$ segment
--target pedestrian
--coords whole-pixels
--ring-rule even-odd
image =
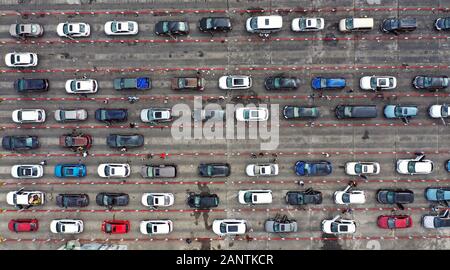
[[[87,157],[88,155],[88,151],[84,151],[82,155],[83,157]]]
[[[331,97],[327,95],[326,94],[326,99],[329,100],[331,100]]]
[[[321,91],[318,95],[319,98],[323,98],[324,96],[322,92]]]
[[[262,152],[260,152],[259,155],[259,157],[264,157],[264,153]]]
[[[123,147],[119,150],[122,152],[126,152],[127,150],[127,148],[125,147]]]
[[[304,181],[299,181],[299,185],[302,187],[304,187]]]
[[[357,185],[357,183],[356,182],[352,180],[352,181],[349,182],[349,186],[350,185],[354,187],[358,186]]]
[[[345,92],[349,93],[353,93],[355,91],[353,89],[349,89]]]
[[[44,160],[40,162],[40,165],[44,166],[47,165],[47,161],[45,160]]]
[[[255,153],[251,153],[250,157],[251,155],[251,159],[252,157],[253,159],[257,158],[257,155]]]
[[[137,123],[131,122],[129,125],[130,128],[135,128],[136,124]]]
[[[153,157],[153,155],[152,154],[148,154],[146,155],[147,159],[152,159]]]
[[[315,96],[315,94],[313,93],[308,97],[313,100],[314,100]]]
[[[330,158],[330,154],[326,152],[322,152],[322,156],[323,155],[328,158],[329,156]]]
[[[166,159],[166,152],[165,154],[164,152],[160,154],[160,158],[162,159]]]
[[[104,104],[108,104],[109,101],[106,99],[104,100],[103,101]]]
[[[191,244],[192,242],[193,241],[189,238],[185,238],[187,239],[185,240],[187,244]]]
[[[77,151],[82,152],[84,148],[81,146],[80,145],[77,149]]]

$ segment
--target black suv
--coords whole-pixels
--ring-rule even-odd
[[[202,209],[207,209],[211,208],[216,207],[219,205],[219,197],[215,194],[209,194],[203,195],[205,194],[200,194],[190,193],[188,199],[187,198],[187,203],[191,208]]]
[[[14,82],[14,89],[20,93],[33,92],[43,92],[48,91],[49,85],[49,81],[46,79],[19,79]]]
[[[322,193],[319,191],[314,190],[310,188],[303,191],[287,191],[285,199],[287,204],[292,205],[297,205],[316,204],[321,204],[322,202]]]
[[[417,23],[415,18],[402,19],[396,18],[390,18],[384,20],[381,25],[381,31],[388,33],[392,33],[397,34],[403,32],[409,32],[414,31],[417,27]]]
[[[377,116],[377,110],[376,105],[338,105],[335,109],[335,114],[338,119],[353,118],[376,118]]]
[[[413,203],[414,201],[414,195],[413,191],[405,189],[381,189],[377,191],[377,200],[379,203],[386,204],[400,204]]]
[[[114,121],[119,122],[123,122],[127,120],[128,112],[127,114],[127,109],[97,109],[95,112],[95,116],[96,120],[104,122],[110,122]]]
[[[89,205],[89,198],[87,194],[58,194],[56,198],[56,202],[57,206],[66,208],[69,207],[85,207]]]

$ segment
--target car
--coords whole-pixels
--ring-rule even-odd
[[[34,53],[25,52],[23,53],[19,53],[13,52],[15,53],[9,53],[5,55],[5,64],[9,67],[33,67],[38,65],[38,55]]]
[[[141,201],[144,206],[151,207],[161,207],[159,206],[165,207],[172,206],[174,203],[174,195],[171,193],[143,193]]]
[[[11,167],[11,175],[13,178],[26,179],[35,178],[39,178],[43,176],[44,174],[43,166],[41,165],[15,165]]]
[[[216,121],[223,121],[225,117],[225,111],[221,109],[194,109],[192,116],[195,122],[207,121],[211,122]]]
[[[306,107],[300,106],[288,105],[283,108],[283,117],[286,119],[294,119],[313,118],[317,118],[320,116],[319,109],[318,107]]]
[[[439,31],[444,30],[450,30],[450,17],[445,17],[447,18],[440,18],[436,19],[435,24],[436,31],[437,30]]]
[[[109,109],[104,108],[100,109],[95,110],[95,119],[99,121],[108,122],[123,122],[127,121],[128,114],[128,110],[126,109]]]
[[[384,108],[384,116],[389,119],[396,118],[409,118],[417,116],[418,112],[418,107],[414,105],[386,105]]]
[[[191,192],[188,197],[187,199],[187,203],[191,208],[202,209],[208,209],[218,207],[220,201],[218,195],[214,194],[204,194],[202,193],[198,194]]]
[[[19,208],[28,208],[33,206],[37,206],[44,205],[45,201],[45,193],[40,191],[24,191],[22,187],[21,189],[20,189],[16,191],[12,191],[7,193],[6,198],[7,204],[18,207]]]
[[[70,134],[66,134],[59,137],[59,145],[66,148],[79,149],[87,149],[91,148],[93,139],[91,135],[85,134],[74,135]]]
[[[269,164],[250,164],[246,166],[246,172],[247,176],[274,176],[278,175],[279,169],[278,164],[271,164],[267,163]]]
[[[228,177],[231,173],[230,165],[227,163],[203,163],[198,166],[198,171],[200,176],[203,177],[208,177],[212,178],[219,177]]]
[[[368,31],[372,29],[373,29],[374,23],[374,19],[365,17],[361,18],[349,17],[347,18],[341,19],[339,22],[339,30],[344,33],[356,31]]]
[[[325,176],[331,174],[332,171],[332,167],[331,162],[327,161],[297,161],[294,168],[296,175],[301,176]]]
[[[360,118],[376,118],[378,113],[377,114],[377,109],[376,105],[337,105],[335,109],[335,114],[338,119]]]
[[[447,160],[445,164],[445,168],[447,172],[450,172],[450,160]]]
[[[67,22],[63,23],[59,23],[57,26],[57,32],[58,36],[63,37],[75,38],[76,37],[88,37],[90,34],[90,25],[86,23],[80,22],[74,22],[68,23],[70,22]]]
[[[400,229],[409,228],[413,226],[412,218],[408,215],[380,215],[377,219],[377,224],[379,228],[388,229]]]
[[[70,207],[87,207],[89,204],[89,198],[88,194],[58,194],[56,197],[56,204],[57,206],[65,208]]]
[[[332,78],[316,77],[312,79],[311,84],[312,89],[317,90],[340,89],[342,89],[346,87],[346,80],[343,78]]]
[[[447,76],[437,76],[419,75],[421,76],[416,76],[413,80],[413,86],[417,89],[433,90],[436,91],[438,90],[447,88],[449,85],[449,80]]]
[[[155,34],[161,36],[169,36],[188,35],[189,33],[189,26],[188,22],[184,21],[160,21],[156,23],[155,28]]]
[[[294,220],[289,220],[286,215],[282,217],[277,216],[274,218],[267,219],[264,226],[266,232],[271,233],[286,233],[297,232],[298,228],[297,222]]]
[[[98,194],[97,193],[96,200],[97,205],[102,206],[112,207],[115,206],[127,206],[129,202],[129,195],[125,193],[112,193],[102,192]]]
[[[72,110],[56,110],[54,114],[56,122],[60,122],[81,121],[85,121],[88,117],[88,112],[84,109],[74,109]]]
[[[283,23],[282,16],[276,15],[270,15],[266,16],[257,16],[248,18],[246,22],[246,30],[250,33],[256,33],[260,35],[264,35],[266,36],[272,33],[280,31],[282,27]]]
[[[431,118],[446,118],[449,116],[450,112],[450,106],[449,108],[448,104],[443,104],[441,105],[437,104],[429,107],[428,111]]]
[[[238,193],[238,200],[240,204],[246,204],[250,205],[261,204],[268,204],[272,203],[272,191],[270,190],[240,190]]]
[[[404,204],[413,203],[414,201],[414,195],[413,191],[406,189],[379,189],[376,194],[377,202],[384,204]]]
[[[4,150],[10,150],[14,151],[25,150],[37,149],[40,146],[39,141],[37,136],[4,136],[2,139],[2,146]]]
[[[384,20],[383,20],[380,27],[382,32],[389,33],[393,33],[398,34],[404,32],[409,32],[414,31],[417,27],[417,22],[415,18],[389,18]]]
[[[101,228],[102,232],[109,234],[125,234],[129,232],[130,228],[130,222],[127,220],[106,220],[102,222]]]
[[[247,107],[243,108],[237,108],[235,113],[236,115],[236,120],[239,121],[243,121],[247,122],[254,121],[267,121],[269,117],[269,112],[267,108],[259,107],[260,108],[254,107]]]
[[[87,174],[87,170],[85,165],[83,164],[57,164],[54,169],[54,173],[56,177],[61,178],[78,178],[85,177]]]
[[[41,123],[45,122],[46,118],[46,115],[45,110],[41,109],[20,109],[18,110],[14,110],[12,113],[12,120],[16,123],[24,124],[29,123]]]
[[[32,23],[27,24],[19,23],[17,24],[11,24],[9,30],[9,32],[12,37],[19,38],[34,37],[38,37],[42,36],[44,32],[44,28],[40,24]]]
[[[170,220],[145,220],[140,222],[140,232],[145,235],[169,234],[173,229],[173,222]]]
[[[52,233],[59,234],[75,234],[82,233],[84,225],[82,220],[72,219],[55,219],[57,220],[52,220],[50,224],[50,230]]]
[[[252,80],[250,76],[234,75],[229,75],[227,76],[223,76],[219,78],[219,88],[223,90],[243,90],[248,89],[252,87]]]
[[[97,171],[99,176],[105,178],[120,178],[127,177],[129,176],[131,171],[130,166],[129,164],[109,163],[99,164]]]
[[[93,94],[97,92],[98,90],[98,83],[96,80],[92,79],[71,79],[66,81],[65,86],[66,92],[70,94]]]
[[[203,32],[207,32],[211,33],[218,32],[228,32],[232,30],[232,27],[230,18],[226,17],[205,17],[199,20],[199,30]]]
[[[150,78],[146,77],[139,77],[137,78],[120,78],[114,79],[113,84],[114,89],[117,90],[148,90],[152,88],[152,84]]]
[[[291,30],[295,32],[303,32],[316,31],[323,30],[325,25],[324,23],[324,19],[322,18],[317,18],[315,17],[311,18],[302,17],[298,18],[294,18],[292,21],[291,26]]]
[[[142,122],[146,123],[150,122],[151,123],[160,123],[172,121],[171,110],[170,108],[150,108],[146,109],[142,109],[140,113],[140,117]]]
[[[196,77],[175,77],[177,78],[172,78],[171,83],[171,89],[174,90],[195,90],[202,91],[204,90],[205,82],[204,78]]]
[[[447,209],[443,214],[431,215],[424,215],[421,222],[424,228],[430,229],[449,228],[450,226],[450,219],[449,210]]]
[[[321,204],[322,202],[322,192],[315,190],[311,188],[309,188],[303,191],[289,191],[286,193],[285,200],[288,205],[296,205],[317,204]]]
[[[8,225],[8,229],[12,232],[17,232],[15,233],[22,232],[33,232],[38,231],[39,227],[39,224],[37,219],[13,219],[9,221]]]
[[[416,158],[412,159],[401,159],[397,160],[396,167],[397,172],[400,174],[407,174],[411,175],[422,174],[429,174],[433,172],[434,166],[433,162],[431,160],[427,160],[423,159],[425,155],[418,155]]]
[[[104,30],[105,34],[110,36],[117,35],[137,35],[139,30],[138,23],[134,21],[107,21],[104,26]]]
[[[380,170],[380,164],[377,162],[347,162],[345,165],[345,173],[348,175],[375,175],[379,174]]]
[[[144,145],[144,136],[139,134],[109,134],[107,138],[107,144],[109,147],[116,148],[124,148],[122,147],[128,148],[139,147]]]
[[[144,178],[175,178],[177,174],[177,169],[175,165],[145,165],[141,167],[141,176]]]
[[[437,202],[450,201],[450,188],[444,187],[429,187],[425,189],[425,199],[428,201]]]
[[[300,81],[301,80],[295,77],[276,76],[272,76],[267,78],[266,78],[264,83],[266,90],[295,90],[299,88]]]
[[[372,75],[374,76],[365,76],[360,79],[360,88],[363,90],[388,90],[395,89],[397,85],[397,80],[395,77],[391,76],[378,76]]]
[[[364,191],[360,190],[352,190],[353,185],[348,185],[344,190],[340,191],[336,191],[333,196],[334,198],[334,202],[337,204],[364,204],[366,201],[366,199]]]
[[[322,221],[321,226],[323,232],[329,234],[352,234],[356,232],[356,224],[354,220],[350,220],[342,219],[339,214],[332,219]]]
[[[247,225],[245,220],[237,219],[217,219],[213,221],[212,229],[214,233],[222,237],[222,236],[233,235],[238,235],[245,234],[247,230]]]
[[[14,88],[17,92],[21,93],[36,92],[44,92],[48,91],[49,87],[49,81],[46,79],[29,79],[21,78],[23,79],[18,79],[14,81]]]

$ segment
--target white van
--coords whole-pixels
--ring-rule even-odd
[[[372,18],[355,18],[351,17],[349,18],[341,19],[339,23],[339,29],[341,32],[362,31],[366,31],[371,30],[374,26],[374,19]]]
[[[272,202],[272,191],[270,190],[240,190],[238,194],[238,200],[240,204],[247,204],[251,205],[258,204],[271,204]]]
[[[248,18],[246,24],[246,30],[251,33],[263,33],[267,34],[273,32],[280,31],[282,27],[282,16],[276,15],[271,15],[269,16],[259,16]]]

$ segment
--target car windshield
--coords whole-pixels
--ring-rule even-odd
[[[348,106],[344,107],[344,115],[347,117],[351,117],[352,115],[352,107]]]
[[[328,87],[327,86],[327,79],[321,78],[320,83],[321,83],[321,87],[324,88]]]
[[[353,29],[353,18],[347,18],[345,22],[346,29],[350,30]]]
[[[448,107],[447,105],[443,105],[441,108],[441,113],[442,117],[448,117]]]
[[[65,229],[64,225],[60,222],[59,221],[56,225],[56,231],[59,232],[64,232],[65,230]]]
[[[250,111],[249,110],[245,110],[244,109],[243,114],[244,119],[249,119],[250,113]]]
[[[69,32],[69,25],[68,24],[64,24],[63,27],[63,32],[64,34],[68,34]],[[70,30],[72,30],[72,26],[70,26]]]
[[[129,22],[128,25],[128,29],[129,31],[133,31],[134,30],[134,26],[133,23]]]
[[[85,25],[81,24],[79,25],[80,33],[83,33],[85,30]]]
[[[386,196],[388,204],[389,203],[394,203],[395,195],[395,193],[393,192],[388,192]]]
[[[377,78],[375,77],[371,77],[370,82],[371,89],[372,88],[376,88],[377,86]]]
[[[401,106],[396,106],[395,109],[395,116],[397,117],[401,117],[402,115],[406,115],[407,113],[407,109],[405,108],[399,107]]]
[[[103,199],[103,204],[106,205],[112,205],[113,199],[112,197],[108,196],[104,196]]]
[[[450,28],[450,18],[446,18],[443,20],[443,24],[444,28]]]
[[[300,19],[299,22],[299,28],[301,29],[305,29],[306,27],[306,19]]]
[[[281,86],[282,79],[280,78],[275,78],[274,81],[274,87],[276,88],[280,88]]]
[[[247,203],[251,203],[252,201],[252,193],[250,192],[246,192],[244,195],[244,201]]]
[[[212,19],[211,18],[207,18],[206,21],[206,27],[207,29],[211,29],[213,27],[212,23]]]
[[[207,169],[207,174],[208,176],[212,176],[213,174],[214,169],[213,166],[208,166]]]
[[[281,227],[280,229],[280,224],[281,223],[275,222],[273,226],[274,231],[276,232],[280,232],[281,230],[280,231]]]
[[[104,172],[105,174],[105,176],[110,176],[110,172],[115,170],[112,170],[114,169],[109,166],[105,166]]]
[[[342,199],[343,203],[350,203],[350,194],[348,193],[344,193],[342,197]]]
[[[199,196],[195,196],[194,199],[194,205],[199,206],[201,202],[201,197]]]
[[[335,222],[332,223],[330,228],[331,232],[335,233],[339,231],[339,225]]]
[[[356,174],[361,174],[362,172],[362,167],[364,167],[360,164],[356,164],[354,168]]]
[[[431,77],[424,77],[423,82],[423,83],[425,87],[429,87],[432,86],[432,81],[433,81]]]
[[[153,233],[153,227],[151,223],[147,223],[147,227],[146,225],[147,231],[149,233]],[[156,226],[155,227],[156,229]]]
[[[227,77],[226,83],[227,87],[232,87],[233,85],[233,78],[231,77]]]
[[[250,25],[252,29],[257,29],[257,17],[253,17],[250,22]]]
[[[65,144],[68,146],[72,146],[74,143],[74,139],[70,136],[66,136],[65,139]]]
[[[220,226],[220,232],[222,233],[226,233],[227,231],[227,227],[225,223],[221,223]]]
[[[77,82],[76,81],[72,81],[70,87],[72,91],[75,91],[77,88]]]
[[[168,32],[169,30],[169,22],[163,22],[162,24],[163,32]]]
[[[395,219],[393,218],[388,218],[387,222],[388,228],[395,228]]]
[[[414,161],[410,161],[409,163],[408,161],[408,172],[411,173],[415,173],[415,163]]]
[[[112,32],[116,32],[118,31],[118,27],[120,31],[120,26],[117,22],[113,22],[111,25],[111,30]]]
[[[180,22],[181,23],[177,23],[176,26],[177,27],[179,31],[185,31],[186,29],[186,25],[184,23]]]
[[[112,225],[108,223],[107,223],[105,227],[105,231],[108,232],[112,232]]]

